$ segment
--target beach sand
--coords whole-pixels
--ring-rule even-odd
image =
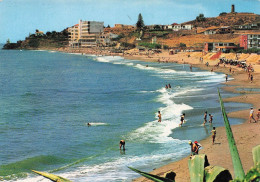
[[[259,56],[250,62],[253,66],[255,71],[251,74],[255,77],[252,84],[248,78],[248,73],[240,68],[228,65],[220,65],[219,69],[215,66],[219,60],[213,61],[204,57],[204,62],[202,63],[199,59],[200,56],[193,56],[188,53],[180,53],[170,56],[165,53],[158,56],[153,61],[161,59],[161,62],[172,62],[190,64],[205,70],[221,72],[228,74],[234,79],[225,83],[230,86],[222,88],[228,91],[241,94],[240,96],[224,99],[224,104],[227,102],[232,102],[247,103],[251,104],[254,109],[254,113],[255,119],[258,108],[260,108],[260,92],[255,91],[251,92],[247,90],[239,91],[235,88],[260,88],[260,73]],[[256,123],[248,123],[249,119],[249,115],[250,107],[248,110],[244,110],[228,113],[228,117],[240,118],[245,120],[245,124],[235,125],[232,126],[232,130],[234,135],[244,170],[246,172],[253,166],[252,149],[255,146],[260,144],[260,120]],[[199,142],[202,144],[203,148],[200,152],[200,154],[207,154],[210,165],[214,165],[223,167],[229,169],[234,179],[234,172],[225,130],[224,126],[217,128],[216,142],[213,146],[211,136]],[[185,182],[190,181],[188,166],[188,162],[189,156],[180,160],[166,165],[152,171],[151,173],[162,176],[165,172],[172,171],[176,172],[176,181],[181,182]],[[151,181],[143,177],[137,178],[132,181],[138,182]],[[209,68],[204,64],[209,61]],[[138,59],[138,55],[131,58]],[[232,70],[230,74],[230,66]]]

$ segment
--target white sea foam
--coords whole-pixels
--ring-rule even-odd
[[[174,100],[174,97],[178,95],[183,94],[189,91],[198,91],[201,89],[192,89],[179,92],[170,92],[164,88],[160,89],[156,91],[161,93],[157,100],[165,105],[166,106],[158,109],[159,111],[160,109],[162,116],[162,122],[159,123],[157,119],[153,121],[146,123],[144,126],[137,129],[128,135],[128,140],[137,140],[141,142],[160,143],[167,143],[173,140],[173,138],[169,137],[169,136],[174,128],[178,127],[178,126],[180,122],[180,116],[184,110],[188,110],[193,109],[192,107],[185,104],[184,103],[180,104],[175,104],[173,100]],[[155,118],[157,118],[158,113],[155,113]]]
[[[161,148],[165,149],[158,149],[157,152],[149,155],[135,156],[122,155],[120,158],[113,159],[108,162],[100,164],[86,166],[86,165],[81,166],[71,171],[58,174],[56,175],[62,176],[73,181],[83,182],[86,181],[95,181],[99,182],[104,181],[128,181],[130,182],[132,177],[137,176],[137,174],[128,169],[127,166],[132,166],[138,168],[138,166],[147,167],[153,166],[161,161],[171,161],[178,156],[182,155],[184,153],[181,151],[185,150],[189,151],[189,147],[190,146],[186,145],[187,141],[175,140],[168,144]],[[173,152],[169,152],[170,148],[179,148],[182,150],[177,150]]]

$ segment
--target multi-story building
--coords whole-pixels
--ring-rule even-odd
[[[207,52],[215,52],[219,51],[223,52],[227,52],[232,49],[236,49],[239,47],[237,46],[233,43],[227,42],[206,42],[204,45],[204,51]]]
[[[252,34],[246,34],[240,35],[240,47],[242,47],[246,50],[248,49],[255,48],[260,49],[260,32]]]
[[[104,22],[88,21],[84,21],[80,20],[79,23],[69,28],[68,30],[70,34],[69,37],[69,43],[70,47],[77,48],[82,48],[93,47],[97,46],[97,38],[102,32],[103,34],[104,26]]]
[[[99,36],[97,40],[97,41],[100,47],[101,46],[111,46],[112,44],[116,44],[116,41],[113,40],[119,37],[117,34],[109,33],[104,33],[100,35]]]

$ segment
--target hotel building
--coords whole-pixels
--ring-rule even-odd
[[[99,35],[103,33],[104,29],[104,22],[90,21],[84,21],[80,20],[79,23],[69,28],[68,30],[70,34],[69,37],[69,46],[73,48],[79,48],[96,47],[97,45],[97,39]]]

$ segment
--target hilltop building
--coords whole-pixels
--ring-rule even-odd
[[[37,29],[35,32],[36,37],[37,36],[41,36],[44,35],[44,32]]]
[[[235,5],[233,3],[231,6],[231,13],[235,13]]]
[[[233,32],[230,26],[223,26],[219,27],[214,26],[210,27],[200,30],[197,31],[197,33],[202,33],[206,35],[217,34],[226,34],[233,33]]]
[[[252,23],[241,25],[236,25],[235,24],[234,29],[239,30],[259,30],[260,28],[260,22],[256,23]]]
[[[69,28],[68,31],[70,33],[69,38],[69,46],[75,48],[82,48],[93,47],[97,46],[97,39],[99,34],[103,33],[104,27],[104,22],[90,21],[84,21],[80,20],[79,23]]]
[[[173,31],[186,30],[192,30],[193,26],[192,24],[177,24],[173,26]]]
[[[240,36],[240,47],[242,47],[246,50],[248,49],[255,48],[260,49],[260,32],[256,33],[252,33],[244,34]]]

